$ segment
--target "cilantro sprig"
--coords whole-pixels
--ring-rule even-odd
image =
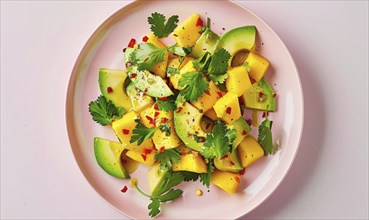
[[[161,110],[167,112],[168,112],[172,111],[176,109],[176,106],[174,97],[171,97],[167,98],[167,100],[162,100],[158,99],[157,98],[156,103],[158,106],[159,110]]]
[[[171,132],[171,129],[168,123],[171,121],[171,120],[167,122],[166,123],[154,128],[149,128],[144,125],[141,121],[140,119],[135,119],[136,125],[132,132],[133,135],[131,136],[130,143],[133,143],[137,141],[137,144],[140,145],[145,141],[153,137],[153,136],[158,129],[159,129],[163,132],[166,133],[167,136],[169,136]]]
[[[196,102],[203,94],[208,88],[209,87],[209,83],[204,77],[201,73],[195,72],[189,72],[184,74],[183,74],[179,80],[179,86],[184,88],[184,89],[180,91],[180,95],[184,97],[187,101],[194,102]]]
[[[264,121],[260,124],[258,131],[259,131],[258,137],[258,141],[260,145],[263,149],[264,151],[264,155],[272,154],[273,152],[273,145],[271,129],[272,127],[272,121],[269,120],[267,116]]]
[[[184,180],[184,176],[179,172],[166,172],[162,178],[163,178],[162,184],[157,189],[154,193],[150,195],[144,192],[139,188],[137,179],[132,179],[131,182],[136,189],[143,195],[149,198],[150,198],[151,202],[148,206],[149,212],[149,217],[153,217],[157,216],[160,212],[160,207],[161,203],[166,203],[164,202],[172,201],[182,196],[183,192],[181,189],[174,189],[175,186],[183,182]]]
[[[174,148],[172,149],[164,150],[163,152],[159,152],[155,154],[155,162],[156,160],[159,164],[160,162],[161,169],[169,169],[171,168],[173,164],[177,164],[178,163],[180,158],[179,150],[178,148]]]
[[[153,12],[149,18],[148,16],[148,22],[151,26],[150,28],[153,33],[158,37],[160,38],[168,36],[171,32],[173,32],[176,27],[177,27],[177,23],[179,22],[178,16],[176,15],[169,17],[168,21],[166,21],[166,17],[162,14],[157,12]]]
[[[198,176],[200,177],[200,182],[208,188],[209,188],[211,181],[211,175],[215,168],[212,161],[209,161],[207,169],[207,173],[202,173]]]
[[[213,128],[211,133],[206,135],[206,140],[204,144],[204,148],[203,148],[201,153],[204,157],[208,159],[212,159],[215,157],[220,158],[229,152],[230,152],[230,146],[232,146],[234,139],[235,141],[236,135],[236,130],[227,128],[223,121],[216,121]]]
[[[150,43],[141,43],[139,47],[140,48],[134,49],[134,50],[129,56],[129,60],[131,61],[133,65],[136,65],[138,70],[141,71],[146,70],[150,70],[158,63],[164,60],[165,56],[166,51],[167,53],[167,48],[159,48]]]
[[[112,102],[112,101],[106,99],[104,96],[100,95],[95,101],[91,101],[89,104],[89,111],[94,121],[104,126],[112,123],[113,120],[121,118],[124,115],[125,111],[122,107],[116,107]]]

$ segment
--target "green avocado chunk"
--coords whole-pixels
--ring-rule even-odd
[[[235,150],[245,137],[245,136],[251,132],[251,128],[245,119],[241,117],[242,118],[240,118],[232,124],[226,126],[230,129],[235,129],[236,131],[236,138],[233,142],[232,149]]]
[[[136,66],[131,66],[128,71],[129,76],[131,81],[137,89],[141,90],[141,91],[145,92],[146,95],[159,98],[160,97],[166,97],[170,96],[174,94],[164,80],[159,76],[157,76],[153,74],[148,71],[138,71]]]
[[[127,75],[126,71],[122,70],[114,69],[100,68],[99,71],[99,75],[98,82],[101,94],[107,99],[113,102],[113,104],[117,107],[123,107],[126,112],[128,112],[132,107],[132,105],[129,97],[128,97],[124,88],[125,82]]]
[[[189,103],[185,101],[178,109],[174,111],[174,124],[175,130],[178,136],[183,142],[186,146],[192,149],[200,152],[203,147],[203,142],[197,142],[193,136],[202,137],[206,138],[206,133],[202,129],[200,123],[204,113],[200,113],[200,111]]]
[[[243,168],[239,160],[238,151],[236,150],[232,150],[232,151],[221,158],[214,157],[214,166],[219,170],[223,171],[238,172],[242,170]]]
[[[223,34],[219,39],[216,45],[216,50],[223,48],[231,54],[231,57],[229,61],[229,67],[231,63],[233,58],[238,52],[243,50],[250,51],[254,50],[257,30],[255,26],[242,26],[230,30]]]
[[[244,102],[246,108],[263,111],[270,111],[272,112],[276,110],[276,104],[275,93],[273,89],[269,84],[263,77],[259,82],[253,84],[251,88],[244,94],[243,95]]]
[[[200,57],[203,53],[208,52],[209,52],[212,54],[214,52],[215,46],[219,38],[219,36],[213,32],[208,28],[201,34],[201,35],[197,41],[192,49],[191,55],[196,58]]]
[[[121,155],[124,149],[123,145],[121,143],[100,138],[95,136],[94,141],[94,152],[96,160],[100,167],[109,174],[118,178],[125,179],[131,178],[130,177],[128,173],[123,166],[121,159]]]

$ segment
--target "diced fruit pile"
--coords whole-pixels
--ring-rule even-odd
[[[106,172],[115,177],[128,179],[140,164],[152,166],[148,173],[148,180],[150,187],[150,194],[144,193],[138,186],[138,180],[133,178],[131,183],[142,194],[150,198],[149,214],[152,218],[160,213],[160,204],[176,199],[183,194],[183,190],[172,188],[184,181],[200,181],[208,188],[211,183],[230,194],[236,193],[245,169],[259,159],[274,152],[271,130],[272,124],[267,114],[276,110],[275,92],[264,77],[269,65],[268,60],[255,52],[256,26],[237,27],[219,36],[210,29],[210,18],[205,25],[199,14],[194,14],[178,26],[178,16],[172,16],[167,20],[161,13],[153,13],[148,19],[152,32],[143,37],[141,43],[137,43],[135,39],[131,39],[124,51],[124,61],[125,67],[120,70],[101,68],[99,72],[99,87],[102,95],[89,104],[89,110],[94,121],[104,126],[111,126],[117,137],[117,141],[96,137],[94,141],[94,150],[97,162]],[[175,45],[165,46],[160,39],[171,35],[175,41]],[[242,116],[244,111],[253,111],[254,122],[246,121]],[[255,120],[257,111],[261,111],[266,117],[260,125]],[[251,124],[258,128],[258,138],[251,136]]]

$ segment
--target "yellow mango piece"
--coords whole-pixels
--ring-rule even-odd
[[[205,112],[211,109],[212,109],[213,105],[223,96],[223,94],[219,88],[211,81],[209,83],[209,88],[205,91],[201,97],[199,97],[197,101],[192,103],[196,108],[200,110],[201,109]]]
[[[196,71],[193,65],[193,58],[192,58],[181,68],[179,74],[177,74],[170,76],[170,80],[172,84],[175,89],[181,90],[184,88],[180,88],[178,84],[179,84],[179,80],[183,74],[190,72],[192,72]]]
[[[173,171],[188,171],[196,173],[206,173],[207,171],[207,166],[204,161],[201,155],[199,154],[198,154],[188,153],[190,154],[182,155],[178,163],[177,164],[173,164],[172,169],[173,167]]]
[[[161,78],[165,78],[166,76],[166,72],[168,61],[168,52],[165,52],[164,59],[164,60],[156,64],[150,71],[156,75],[160,76]],[[166,48],[166,45],[165,45],[161,42],[159,38],[152,33],[151,33],[147,35],[148,38],[147,43],[150,43],[159,48]]]
[[[135,111],[131,111],[127,113],[123,116],[123,117],[117,120],[112,122],[112,127],[116,135],[122,143],[126,149],[130,150],[134,150],[144,148],[152,148],[153,144],[151,139],[149,139],[145,141],[139,146],[137,146],[137,142],[133,143],[129,143],[133,133],[133,129],[135,128],[137,123],[134,121],[139,118],[136,112]]]
[[[133,83],[131,83],[126,87],[127,95],[128,95],[133,106],[133,108],[136,112],[140,112],[141,111],[149,106],[151,106],[154,102],[152,98],[144,93],[144,92],[136,88],[135,87]]]
[[[152,138],[154,143],[157,150],[162,150],[162,147],[164,147],[164,149],[169,149],[177,147],[181,142],[181,141],[177,135],[174,128],[174,122],[172,121],[167,124],[171,127],[171,132],[169,136],[164,132],[163,132],[159,129],[157,130]],[[160,114],[167,119],[164,119],[169,121],[172,120],[173,116],[173,112],[165,112]],[[165,123],[163,120],[161,124],[163,124]]]
[[[215,121],[220,119],[216,114],[215,110],[212,108],[211,109],[205,112],[205,116],[206,116],[211,119]]]
[[[230,194],[234,194],[237,190],[240,183],[240,175],[239,173],[235,173],[224,171],[215,170],[212,174],[211,177],[211,181],[212,183],[220,188]]]
[[[191,151],[191,149],[187,147],[182,143],[178,146],[178,148],[180,155],[185,155],[190,153]]]
[[[168,61],[168,67],[180,69],[189,61],[194,59],[191,57],[187,57],[187,56],[185,57],[180,57],[170,58]]]
[[[241,112],[237,94],[236,94],[232,92],[228,92],[216,102],[213,107],[215,111],[217,116],[219,117],[228,124],[231,124],[241,117]]]
[[[196,13],[192,15],[175,29],[172,35],[176,43],[181,47],[190,47],[194,46],[198,38],[200,37],[201,33],[202,26],[198,24],[198,20],[201,19],[197,13]]]
[[[265,58],[253,52],[250,52],[245,61],[246,64],[247,62],[251,69],[249,73],[250,77],[254,79],[257,82],[263,77],[269,66],[270,65],[268,60]]]
[[[131,174],[138,168],[139,164],[138,162],[132,159],[125,154],[129,151],[126,150],[125,149],[121,155],[121,158],[122,164],[126,171],[130,174]]]
[[[144,150],[140,150],[138,151],[134,150],[130,150],[126,153],[127,157],[128,157],[138,162],[146,165],[151,166],[155,163],[155,155],[156,151],[152,150],[152,147],[150,151],[150,149]]]
[[[254,137],[250,135],[247,135],[244,139],[239,145],[237,149],[238,149],[239,158],[243,167],[247,167],[249,166],[259,159],[264,156],[264,152],[262,148]]]
[[[225,82],[227,90],[234,93],[239,97],[244,94],[247,90],[251,88],[252,84],[249,78],[249,76],[245,66],[238,66],[227,71],[228,75],[228,77]]]

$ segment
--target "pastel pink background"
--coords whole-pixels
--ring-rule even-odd
[[[1,219],[51,218],[120,219],[126,218],[104,202],[83,177],[75,161],[70,148],[65,126],[65,101],[67,85],[72,68],[81,49],[94,30],[109,16],[128,2],[2,2],[1,8]],[[291,170],[280,186],[269,199],[244,218],[368,218],[368,27],[368,2],[240,2],[267,22],[283,40],[294,58],[301,78],[305,101],[305,124],[300,149]]]

